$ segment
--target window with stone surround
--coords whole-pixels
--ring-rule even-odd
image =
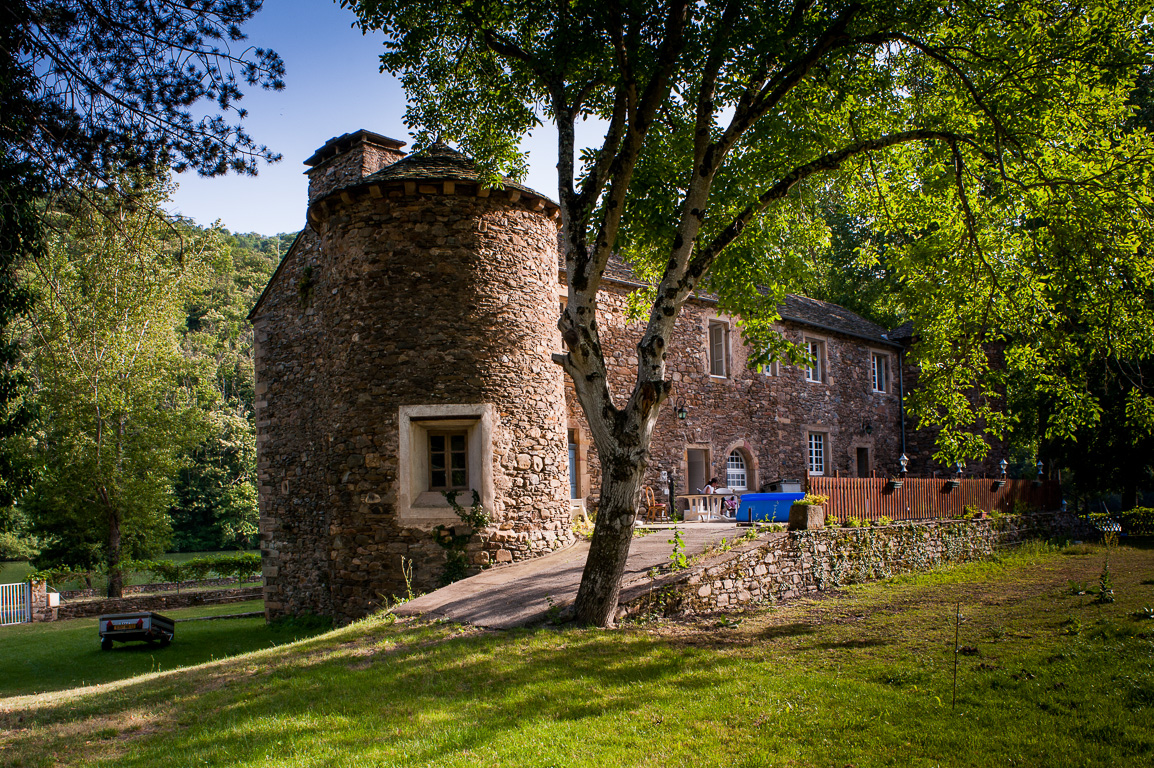
[[[727,323],[720,321],[710,321],[708,326],[709,358],[709,367],[711,376],[724,378],[728,376],[729,365],[728,354],[728,339],[729,331]]]
[[[398,519],[402,524],[424,526],[453,523],[458,520],[444,496],[444,490],[464,491],[466,501],[470,491],[477,491],[486,509],[493,509],[494,497],[492,470],[493,454],[492,442],[493,410],[491,404],[446,404],[442,405],[400,406],[398,416],[398,484],[397,501]]]
[[[468,433],[464,430],[451,431],[429,430],[428,438],[429,491],[452,490],[463,490],[468,488]]]
[[[825,342],[817,339],[806,338],[804,344],[808,358],[805,369],[806,381],[819,383],[826,381],[826,357]]]
[[[826,471],[826,461],[828,441],[826,433],[810,432],[808,436],[807,461],[807,467],[810,475],[824,475]]]
[[[780,363],[776,359],[769,362],[759,365],[757,371],[762,375],[774,377],[780,376]]]

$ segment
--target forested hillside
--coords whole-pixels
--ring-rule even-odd
[[[209,414],[207,437],[187,454],[187,462],[175,480],[174,492],[172,549],[182,551],[251,547],[255,542],[257,515],[255,477],[255,424],[253,416],[253,332],[245,318],[296,235],[290,232],[268,237],[254,233],[233,234],[222,231],[222,249],[226,253],[225,268],[188,301],[184,345],[190,353],[211,360],[212,387],[219,399]]]
[[[167,217],[159,210],[164,190],[143,187],[121,197],[114,193],[53,203],[46,214],[50,237],[44,253],[27,265],[20,278],[36,297],[33,309],[14,335],[21,347],[22,403],[31,407],[35,428],[5,444],[32,478],[17,504],[0,512],[0,559],[29,557],[40,567],[65,565],[118,572],[123,562],[164,552],[253,547],[257,528],[255,427],[253,409],[253,334],[245,318],[296,235],[238,234]]]

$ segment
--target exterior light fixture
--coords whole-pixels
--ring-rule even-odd
[[[1044,465],[1043,461],[1039,459],[1036,465],[1038,477],[1042,477],[1044,470]]]
[[[873,427],[871,423],[867,420],[863,420],[860,430],[860,434],[865,435],[871,435],[873,431]]]
[[[960,483],[963,469],[960,461],[956,461],[954,465],[954,476],[947,479],[943,489],[947,493],[960,486]]]
[[[676,416],[678,420],[683,420],[687,419],[688,411],[687,407],[682,404],[678,404],[676,407]]]
[[[1007,482],[1006,477],[1009,463],[1004,457],[998,464],[1001,473],[1001,477],[993,482],[993,488],[996,490],[1003,488]]]
[[[908,470],[909,458],[904,452],[898,459],[900,467],[900,474],[898,478],[893,478],[888,481],[885,491],[892,492],[902,488]]]

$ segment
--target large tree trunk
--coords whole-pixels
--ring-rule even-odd
[[[123,571],[121,567],[121,523],[120,514],[114,510],[109,510],[109,532],[107,557],[108,577],[107,595],[111,598],[123,598]]]
[[[603,476],[594,532],[575,605],[575,618],[581,624],[609,626],[614,622],[624,570],[630,549],[645,464],[617,457],[608,461],[602,460]]]

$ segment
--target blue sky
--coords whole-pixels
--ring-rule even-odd
[[[331,137],[362,128],[412,143],[403,121],[405,106],[403,90],[395,79],[378,71],[381,36],[364,36],[351,26],[353,15],[330,0],[266,0],[263,8],[245,28],[252,45],[275,49],[286,61],[286,89],[278,93],[250,89],[241,103],[250,113],[244,124],[254,139],[284,156],[278,164],[263,166],[256,178],[231,176],[206,179],[187,173],[174,177],[179,186],[168,208],[207,226],[217,220],[233,232],[258,232],[264,234],[296,231],[303,226],[307,187],[302,161]],[[524,183],[552,197],[556,197],[556,144],[551,131],[542,128],[526,141],[532,170]]]

